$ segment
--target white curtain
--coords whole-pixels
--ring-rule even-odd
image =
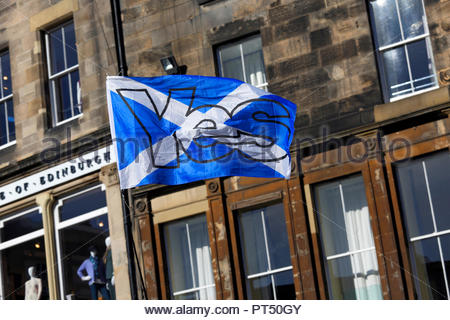
[[[343,193],[345,205],[344,218],[348,243],[350,252],[374,247],[373,235],[370,223],[370,217],[363,186],[358,183],[345,188]],[[378,265],[375,249],[357,253],[351,255],[351,263],[354,276],[354,283],[356,294],[356,299],[382,299],[381,285],[379,276]]]
[[[196,268],[193,266],[194,271],[195,285],[197,287],[211,286],[210,287],[199,290],[198,295],[198,299],[203,300],[212,300],[216,299],[216,294],[214,277],[212,267],[212,260],[208,234],[206,223],[202,223],[191,227],[190,238],[193,257]]]

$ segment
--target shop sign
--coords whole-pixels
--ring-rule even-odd
[[[32,175],[21,179],[7,185],[0,187],[0,207],[7,204],[45,190],[59,185],[93,172],[105,166],[116,162],[115,155],[110,145],[106,147],[92,152]]]

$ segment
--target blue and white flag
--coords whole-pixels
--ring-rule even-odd
[[[116,148],[121,187],[123,189],[150,184],[161,184],[172,185],[223,176],[279,177],[288,178],[291,171],[289,149],[293,136],[296,107],[294,103],[235,79],[184,75],[172,75],[152,78],[107,77],[107,97],[112,137]]]

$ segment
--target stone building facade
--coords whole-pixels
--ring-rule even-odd
[[[133,236],[137,249],[137,286],[141,298],[158,299],[449,299],[450,221],[446,213],[450,207],[442,186],[450,182],[449,157],[450,47],[448,16],[450,0],[247,0],[164,0],[121,0],[127,62],[130,76],[162,76],[161,58],[174,55],[179,65],[186,65],[188,74],[240,78],[298,104],[292,147],[292,172],[290,180],[230,177],[171,187],[151,185],[130,190]],[[97,0],[24,1],[4,1],[0,11],[0,58],[8,52],[10,58],[14,112],[15,139],[8,130],[6,142],[0,150],[0,192],[13,192],[23,177],[39,177],[68,161],[110,146],[105,90],[105,76],[117,74],[109,2]],[[0,205],[0,222],[41,210],[49,298],[70,298],[82,284],[62,277],[65,229],[108,213],[117,298],[130,298],[130,290],[122,213],[115,165],[105,161],[90,170],[37,189]],[[73,25],[78,63],[70,65],[68,53],[63,50],[64,64],[53,73],[52,35]],[[66,221],[60,214],[66,199],[94,191],[98,185],[106,202]],[[74,83],[71,103],[52,97],[53,82],[79,70],[79,90]],[[0,240],[0,253],[11,254],[9,249],[42,236],[39,232],[20,239]],[[7,280],[8,270],[2,258],[2,298],[8,298],[14,276]],[[12,97],[2,93],[0,105]]]

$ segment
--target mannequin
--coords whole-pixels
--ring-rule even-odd
[[[77,271],[78,275],[82,281],[88,281],[89,286],[91,291],[91,296],[92,300],[98,300],[98,292],[100,291],[102,296],[104,300],[109,300],[110,296],[108,291],[106,288],[105,267],[103,261],[97,257],[97,249],[94,247],[90,247],[89,252],[90,256],[81,264]]]
[[[110,294],[111,299],[115,301],[115,279],[113,271],[113,267],[111,249],[111,240],[108,236],[105,240],[106,249],[103,257],[103,261],[105,265],[106,286]]]
[[[36,267],[32,266],[28,268],[28,273],[30,277],[30,280],[26,281],[25,286],[25,300],[39,300],[41,296],[42,292],[42,281],[41,279],[36,277]]]

